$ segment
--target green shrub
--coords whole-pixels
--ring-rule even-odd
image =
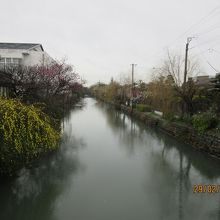
[[[189,115],[185,115],[181,117],[176,121],[178,121],[183,122],[187,124],[190,124],[191,126],[192,122],[192,117]]]
[[[163,118],[169,121],[171,121],[171,122],[176,120],[175,115],[173,113],[169,112],[163,114]]]
[[[192,118],[192,122],[193,126],[199,133],[203,133],[209,129],[215,128],[218,124],[218,119],[215,113],[209,111],[207,112],[206,112],[194,115]]]
[[[33,160],[38,157],[43,153],[54,150],[58,146],[58,142],[60,138],[59,132],[54,129],[51,122],[51,119],[38,108],[33,106],[29,106],[25,105],[18,101],[10,99],[4,99],[0,98],[0,174],[11,174],[23,166],[30,163]]]
[[[139,111],[142,112],[151,112],[152,110],[150,106],[143,104],[136,104],[135,108]]]

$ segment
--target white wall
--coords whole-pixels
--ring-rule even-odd
[[[17,58],[21,59],[21,64],[27,66],[42,65],[46,65],[54,61],[47,53],[41,50],[41,48],[36,47],[31,50],[11,49],[0,49],[0,57],[9,58]]]
[[[51,63],[53,60],[46,52],[30,51],[29,50],[29,55],[23,55],[22,64],[26,66],[42,65],[46,65]]]
[[[23,58],[23,57],[22,53],[27,51],[28,50],[23,50],[7,49],[0,49],[0,55],[1,57],[12,58]]]

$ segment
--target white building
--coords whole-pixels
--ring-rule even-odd
[[[46,65],[54,61],[44,50],[41,44],[29,43],[0,43],[0,69],[4,68],[8,66],[15,66],[22,65],[27,66],[42,65]]]

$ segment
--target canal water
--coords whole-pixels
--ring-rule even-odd
[[[93,99],[87,98],[83,100],[84,107],[75,109],[64,119],[63,143],[57,153],[40,161],[31,169],[23,169],[15,180],[0,183],[0,220],[80,220],[167,220],[190,219],[195,220],[220,219],[220,193],[193,193],[194,184],[220,184],[220,161],[202,153],[194,151],[191,147],[180,143],[168,136],[152,129],[147,128],[143,124],[108,106]]]

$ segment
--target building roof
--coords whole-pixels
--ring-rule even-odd
[[[0,49],[23,49],[27,50],[32,48],[36,46],[40,46],[43,52],[44,50],[41,44],[33,43],[1,43],[0,41]]]

